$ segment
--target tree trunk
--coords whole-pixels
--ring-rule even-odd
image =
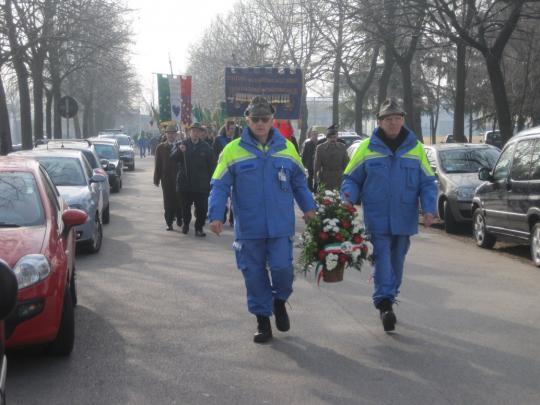
[[[340,84],[341,62],[341,46],[336,51],[336,57],[333,74],[334,76],[333,94],[332,105],[332,124],[339,124],[339,106]]]
[[[44,87],[43,80],[43,75],[44,61],[37,54],[32,61],[32,72],[33,88],[34,110],[34,133],[35,139],[43,139],[43,125],[44,121],[43,100],[43,91]]]
[[[5,18],[8,29],[8,39],[12,54],[12,61],[17,77],[19,93],[21,130],[21,141],[23,149],[32,149],[33,145],[32,134],[32,129],[31,104],[28,80],[29,75],[24,62],[24,53],[19,44],[17,30],[13,21],[12,4],[12,0],[5,0]]]
[[[410,63],[402,63],[399,65],[402,75],[403,99],[404,109],[406,113],[406,123],[409,128],[413,131],[421,142],[423,142],[422,136],[420,130],[416,128],[417,124],[415,115],[415,111],[413,97],[413,88],[412,83],[411,68]]]
[[[395,63],[395,59],[392,54],[388,47],[385,47],[384,60],[384,67],[381,76],[379,80],[377,105],[376,110],[378,112],[381,105],[387,97],[388,84],[392,75]]]
[[[82,138],[81,127],[80,123],[79,114],[78,114],[73,118],[74,134],[75,139],[80,139]]]
[[[55,44],[52,44],[49,51],[49,67],[51,76],[52,88],[51,86],[52,98],[52,109],[53,127],[52,138],[61,140],[62,136],[61,115],[60,117],[59,107],[61,95],[61,81],[59,68],[58,52]]]
[[[307,90],[305,82],[304,82],[302,90],[301,101],[301,117],[300,124],[301,122],[299,145],[302,146],[307,136],[308,126],[308,119],[309,117],[307,103]]]
[[[465,103],[466,81],[466,45],[462,42],[458,42],[457,45],[456,80],[456,85],[454,105],[453,135],[455,140],[458,142],[466,142],[464,131],[465,119]]]
[[[500,60],[490,54],[485,55],[488,74],[489,76],[496,109],[499,126],[503,143],[505,143],[512,137],[513,133],[511,114],[503,74],[500,65]]]
[[[46,97],[46,101],[45,112],[46,110],[45,120],[46,134],[48,139],[51,139],[52,133],[52,91],[46,88],[45,93]]]
[[[12,145],[10,125],[9,114],[7,107],[7,101],[2,79],[0,74],[0,155],[7,155],[11,149]]]
[[[355,132],[360,135],[363,133],[363,108],[364,94],[358,91],[355,91]]]

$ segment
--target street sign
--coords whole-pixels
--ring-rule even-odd
[[[78,105],[75,99],[69,96],[64,96],[60,99],[59,108],[59,112],[62,117],[67,118],[72,118],[77,114],[78,110]]]

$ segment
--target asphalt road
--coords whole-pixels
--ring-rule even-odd
[[[349,270],[343,283],[317,285],[311,277],[298,276],[290,303],[291,331],[285,334],[275,330],[273,343],[262,346],[251,343],[256,321],[246,310],[244,284],[231,252],[232,229],[227,227],[223,237],[209,236],[203,240],[177,232],[165,232],[160,191],[152,185],[152,158],[137,160],[137,171],[125,173],[124,188],[111,199],[111,223],[105,228],[105,242],[100,254],[77,256],[79,305],[76,311],[76,346],[70,359],[51,358],[29,349],[9,355],[8,404],[447,404],[540,404],[540,272],[526,260],[509,254],[480,250],[466,237],[448,237],[436,229],[415,236],[406,264],[405,278],[397,311],[397,333],[385,334],[371,302],[370,269],[360,273]]]

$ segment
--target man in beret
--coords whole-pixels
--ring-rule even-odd
[[[171,124],[166,127],[165,132],[165,141],[157,145],[155,153],[155,165],[153,182],[157,186],[161,185],[163,193],[164,209],[164,215],[167,227],[166,231],[173,231],[173,222],[176,217],[178,227],[182,226],[182,212],[180,195],[177,194],[176,189],[177,163],[169,156],[176,141],[178,130],[176,124]]]
[[[223,221],[227,199],[231,192],[235,217],[235,241],[234,246],[238,268],[242,271],[247,291],[248,310],[257,317],[257,331],[253,339],[255,343],[264,343],[273,338],[270,317],[274,313],[277,330],[289,331],[290,323],[285,304],[292,292],[293,275],[293,236],[295,232],[294,199],[303,212],[306,219],[315,217],[316,205],[306,183],[304,168],[293,144],[280,135],[271,125],[275,109],[264,97],[258,96],[252,99],[245,112],[247,125],[239,138],[229,142],[223,150],[212,179],[212,187],[209,200],[209,216],[211,230],[218,235],[222,232]]]
[[[373,303],[379,311],[384,330],[391,331],[395,329],[396,317],[392,309],[402,281],[404,261],[410,245],[410,236],[418,232],[419,199],[421,203],[425,226],[431,226],[435,215],[437,191],[434,174],[427,159],[422,144],[417,139],[416,135],[404,125],[404,112],[394,99],[388,99],[382,105],[377,115],[378,125],[371,137],[361,142],[344,172],[344,177],[341,189],[342,198],[352,204],[362,203],[366,228],[370,235],[374,250],[375,265]]]
[[[349,161],[345,145],[338,141],[338,129],[336,123],[327,128],[325,142],[317,146],[315,153],[314,166],[315,179],[316,183],[321,184],[328,190],[339,189],[341,182],[343,172]]]

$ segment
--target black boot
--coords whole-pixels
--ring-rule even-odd
[[[279,299],[274,299],[273,306],[273,311],[274,313],[276,326],[279,331],[285,332],[290,329],[290,323],[285,304],[287,302]]]
[[[253,341],[256,343],[266,343],[272,339],[272,333],[270,321],[269,317],[257,315],[257,323],[258,321],[257,331],[254,335]]]
[[[392,307],[392,301],[386,298],[379,302],[377,306],[380,312],[380,317],[383,325],[384,331],[388,332],[395,330],[395,325],[397,321],[395,314]]]

